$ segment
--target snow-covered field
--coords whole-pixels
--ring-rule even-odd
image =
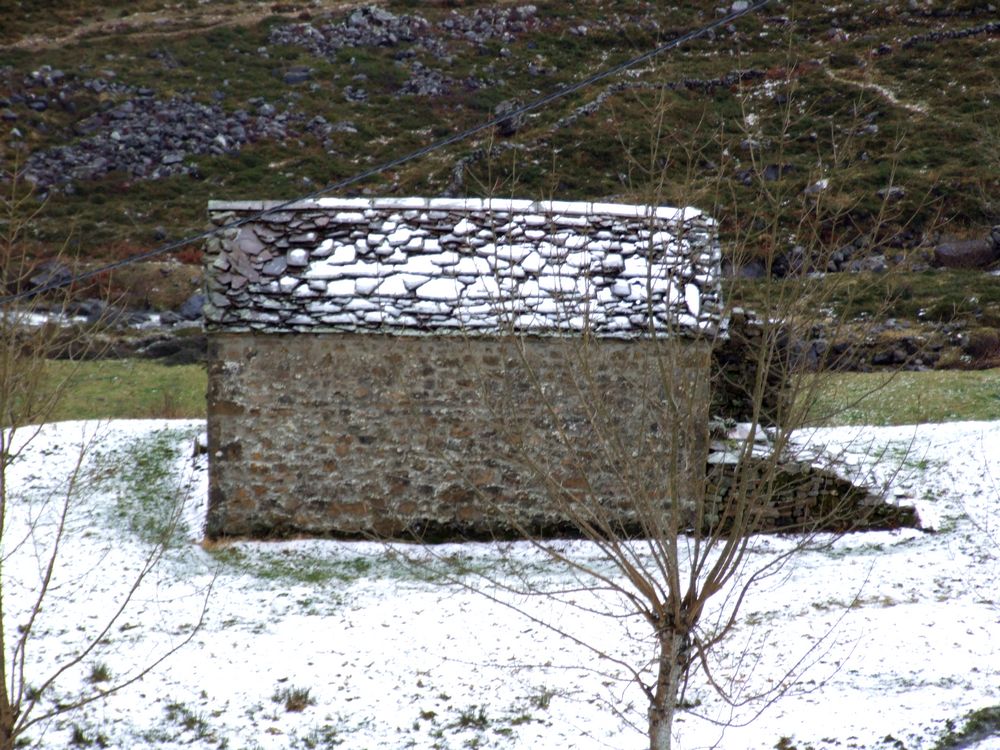
[[[167,517],[172,497],[186,499],[182,531],[100,644],[45,692],[42,708],[133,674],[188,637],[192,639],[153,671],[119,693],[33,729],[28,735],[43,749],[82,745],[122,748],[642,748],[643,697],[614,663],[469,589],[482,583],[475,571],[501,572],[501,548],[484,544],[438,547],[437,552],[471,571],[456,583],[441,560],[414,569],[379,544],[306,541],[204,548],[199,537],[206,498],[205,459],[191,460],[190,444],[203,424],[189,421],[111,422],[46,425],[10,471],[15,500],[3,538],[2,577],[8,639],[24,621],[52,539],[61,483],[71,469],[82,436],[95,437],[80,495],[73,501],[51,591],[32,630],[24,667],[34,688],[99,632],[141,570],[149,540]],[[727,706],[699,679],[690,684],[676,728],[678,748],[931,748],[950,727],[961,728],[966,712],[1000,703],[1000,423],[954,423],[916,427],[824,429],[800,438],[845,449],[863,466],[879,453],[876,475],[891,483],[891,493],[916,506],[929,530],[857,534],[805,554],[753,593],[716,665],[718,677],[745,696],[765,688],[796,664],[809,667],[790,691],[771,705]],[[647,652],[640,625],[535,597],[511,602],[542,619],[551,618],[614,657],[641,668]],[[527,549],[512,548],[531,576],[557,582],[566,574]],[[752,562],[794,543],[790,538],[758,538]],[[565,543],[567,554],[592,560],[597,552],[585,543]],[[969,746],[1000,749],[1000,736]],[[306,706],[300,711],[285,710],[298,696]]]

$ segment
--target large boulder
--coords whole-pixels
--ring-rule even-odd
[[[1000,259],[1000,246],[991,239],[965,240],[945,242],[935,247],[933,259],[936,265],[948,268],[971,269],[985,268]]]
[[[205,302],[205,295],[199,292],[191,295],[176,311],[177,315],[184,320],[191,321],[199,320],[202,316],[202,312]]]
[[[29,278],[29,286],[33,289],[61,287],[71,283],[73,276],[73,272],[68,266],[56,259],[44,261],[36,267]]]
[[[206,335],[198,333],[193,335],[185,335],[160,334],[140,342],[136,348],[136,355],[157,360],[164,364],[181,365],[201,363],[206,362],[207,344]]]
[[[109,304],[100,299],[88,298],[67,307],[67,311],[70,315],[84,318],[86,324],[101,327],[126,328],[132,326],[138,326],[150,322],[150,313],[142,311],[130,310],[120,306]]]
[[[514,135],[525,126],[525,117],[524,112],[501,120],[496,126],[498,134],[503,137],[509,137]],[[505,100],[496,105],[494,109],[494,115],[497,117],[503,117],[517,111],[522,104],[516,100]]]

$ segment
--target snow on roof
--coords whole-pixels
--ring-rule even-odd
[[[534,333],[559,333],[587,330],[596,335],[621,337],[644,336],[652,332],[711,333],[717,329],[720,309],[719,274],[720,255],[713,221],[698,210],[602,203],[482,199],[402,198],[348,199],[326,198],[287,205],[208,244],[209,290],[205,319],[215,330],[314,331],[465,332],[485,335],[512,330]],[[212,202],[208,209],[217,223],[278,205],[261,202]]]

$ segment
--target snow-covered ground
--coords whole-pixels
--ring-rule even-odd
[[[81,438],[94,438],[79,496],[73,500],[51,590],[32,630],[24,668],[34,688],[97,634],[141,571],[148,542],[169,518],[172,497],[186,499],[181,532],[98,647],[58,679],[41,707],[129,676],[189,637],[190,641],[133,686],[33,729],[28,735],[43,748],[64,748],[72,741],[116,748],[626,748],[642,748],[643,698],[614,660],[641,667],[648,654],[642,626],[631,621],[586,614],[587,594],[573,595],[580,608],[539,597],[509,599],[521,609],[572,631],[611,658],[604,658],[470,589],[483,584],[476,571],[511,575],[499,559],[513,550],[521,573],[551,583],[570,582],[568,575],[523,546],[451,545],[434,551],[469,571],[456,583],[441,559],[414,569],[382,544],[315,541],[204,546],[199,536],[207,496],[204,457],[193,461],[189,445],[203,424],[189,421],[46,425],[10,470],[15,500],[4,534],[2,570],[8,639],[25,620],[54,534],[61,484],[74,465]],[[727,706],[699,677],[684,696],[692,705],[675,723],[678,748],[930,748],[969,711],[1000,703],[1000,423],[956,423],[916,427],[824,429],[800,438],[847,451],[863,467],[882,455],[874,471],[935,530],[857,534],[804,554],[754,592],[715,664],[716,677],[744,696],[769,687],[789,668],[808,666],[792,689],[771,705]],[[753,564],[795,543],[794,538],[766,537],[755,540]],[[592,545],[565,543],[566,554],[601,564]],[[304,711],[286,711],[286,701],[309,691]],[[1000,736],[973,746],[1000,748]]]

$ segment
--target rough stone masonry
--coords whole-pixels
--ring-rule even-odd
[[[713,220],[693,209],[606,204],[509,200],[390,198],[382,199],[324,199],[294,203],[208,241],[206,325],[209,335],[208,431],[210,458],[209,536],[370,535],[443,539],[573,532],[581,522],[632,523],[640,494],[669,505],[703,481],[707,451],[709,356],[720,318],[720,256]],[[211,202],[210,217],[218,226],[274,206],[259,202]]]

